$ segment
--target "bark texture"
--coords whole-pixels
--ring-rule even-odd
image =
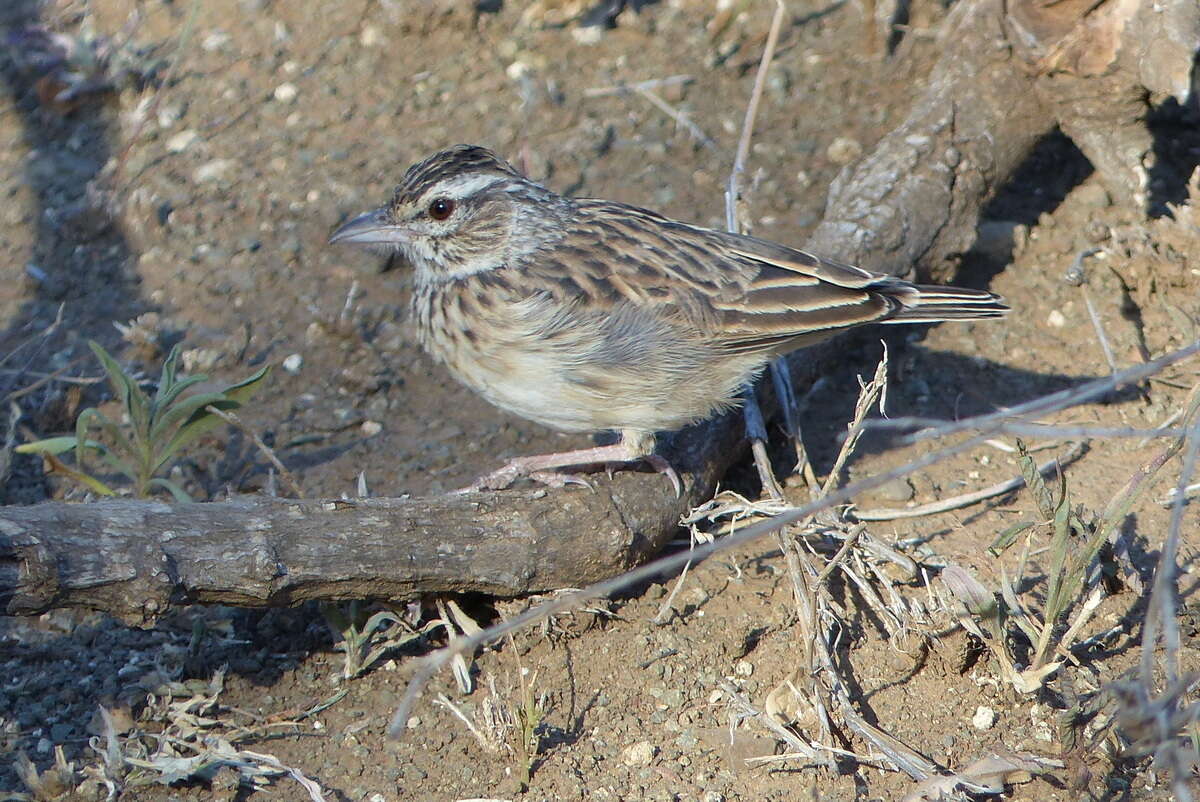
[[[808,243],[809,250],[877,271],[903,275],[919,272],[943,281],[953,266],[952,256],[965,252],[973,242],[981,209],[1024,160],[1038,140],[1054,127],[1054,117],[1033,90],[1035,80],[1005,40],[1003,2],[983,0],[957,4],[938,39],[945,51],[928,78],[927,87],[904,122],[881,140],[876,148],[856,165],[844,170],[831,187],[825,216]]]

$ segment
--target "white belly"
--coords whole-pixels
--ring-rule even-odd
[[[638,430],[648,432],[674,430],[734,405],[741,387],[761,369],[766,356],[720,357],[667,322],[651,320],[642,325],[638,314],[625,316],[618,336],[614,338],[613,315],[588,314],[542,297],[492,304],[487,310],[472,309],[469,330],[462,311],[463,298],[436,292],[414,296],[414,313],[421,344],[459,380],[498,407],[560,431]]]

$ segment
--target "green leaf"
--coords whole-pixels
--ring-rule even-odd
[[[137,433],[146,431],[149,408],[149,398],[104,348],[94,341],[89,340],[88,344],[103,366],[115,391],[117,392],[134,428],[136,440]]]
[[[223,420],[200,407],[190,417],[178,430],[160,454],[162,464],[186,445],[221,424]],[[270,366],[266,366],[243,381],[225,388],[220,399],[210,404],[223,411],[237,409],[260,389],[264,380],[269,374]]]
[[[970,571],[956,564],[951,563],[941,570],[941,578],[943,582],[972,615],[987,619],[998,615],[998,608],[994,594],[979,582]]]
[[[1024,633],[1031,643],[1037,643],[1042,635],[1036,616],[1021,603],[1002,563],[999,563],[1001,595],[1005,603],[1008,613],[1007,619],[1015,622]]]
[[[150,479],[149,486],[158,487],[168,490],[178,503],[193,503],[194,500],[180,487],[174,481],[159,477]]]
[[[170,402],[165,399],[166,394],[176,385],[177,364],[181,349],[180,345],[176,344],[171,350],[163,363],[154,400],[156,405],[161,408]]]
[[[996,538],[988,548],[988,551],[994,556],[999,557],[1001,553],[1011,546],[1021,534],[1037,525],[1036,522],[1026,521],[1022,521],[1014,524],[1004,529]]]
[[[223,390],[224,394],[231,399],[240,403],[245,403],[260,389],[263,382],[269,375],[271,368],[270,364],[265,366],[247,378],[228,387]]]
[[[226,400],[226,396],[220,392],[204,392],[187,397],[172,405],[156,422],[150,432],[150,441],[157,447],[161,442],[165,448],[169,438],[181,424],[188,421],[199,412],[200,417],[212,416],[203,409],[211,404],[215,404]],[[161,465],[163,460],[163,452],[158,451],[157,465]]]
[[[163,415],[165,410],[169,410],[183,392],[193,386],[207,380],[207,376],[199,374],[182,379],[163,389],[165,385],[160,385],[159,391],[154,402],[155,417],[156,421]]]
[[[58,455],[75,448],[79,442],[76,436],[63,436],[44,439],[16,446],[15,451],[19,453],[31,454],[36,453]]]
[[[76,421],[76,464],[82,471],[86,464],[84,456],[84,451],[88,443],[94,442],[87,437],[88,431],[94,420],[96,426],[106,435],[113,439],[117,447],[132,451],[132,447],[112,422],[95,408],[87,408],[80,413]]]
[[[107,351],[95,341],[89,340],[88,344],[106,372],[110,383],[114,391],[121,400],[123,405],[127,406],[127,397],[130,391],[131,385],[129,378]]]
[[[194,411],[185,423],[177,429],[174,435],[156,457],[155,470],[159,469],[182,449],[200,437],[225,422],[202,407]],[[239,405],[223,397],[208,399],[204,407],[213,406],[223,411],[236,409]]]
[[[1017,438],[1016,443],[1020,456],[1021,471],[1028,487],[1032,493],[1041,515],[1046,519],[1050,519],[1054,513],[1054,507],[1052,497],[1038,469],[1036,462],[1021,439]]]
[[[402,625],[403,623],[401,618],[393,612],[389,610],[381,610],[372,615],[366,622],[362,628],[363,634],[371,634],[386,624],[393,624]]]
[[[1058,617],[1063,611],[1074,592],[1064,581],[1067,571],[1068,553],[1071,531],[1071,515],[1070,498],[1064,474],[1060,477],[1060,498],[1054,513],[1054,536],[1050,547],[1051,555],[1051,573],[1044,614],[1046,628],[1053,628]]]

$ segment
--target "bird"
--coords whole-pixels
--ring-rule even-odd
[[[459,145],[440,150],[408,168],[387,204],[350,219],[332,233],[329,243],[351,243],[398,252],[415,272],[409,312],[420,345],[461,382],[501,409],[559,431],[574,433],[618,432],[620,439],[610,445],[516,458],[462,489],[466,492],[505,489],[523,477],[556,486],[583,481],[577,471],[595,465],[615,467],[647,463],[681,489],[678,473],[655,449],[656,434],[676,430],[738,406],[742,390],[753,382],[772,358],[868,323],[901,324],[996,318],[1010,311],[1001,296],[983,290],[912,283],[762,239],[679,222],[644,208],[608,200],[566,197],[528,178],[484,146]]]

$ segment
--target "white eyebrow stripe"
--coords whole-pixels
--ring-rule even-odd
[[[460,199],[474,194],[504,179],[504,177],[496,174],[475,174],[455,177],[449,180],[439,182],[426,193],[427,198],[446,196],[455,199]]]

